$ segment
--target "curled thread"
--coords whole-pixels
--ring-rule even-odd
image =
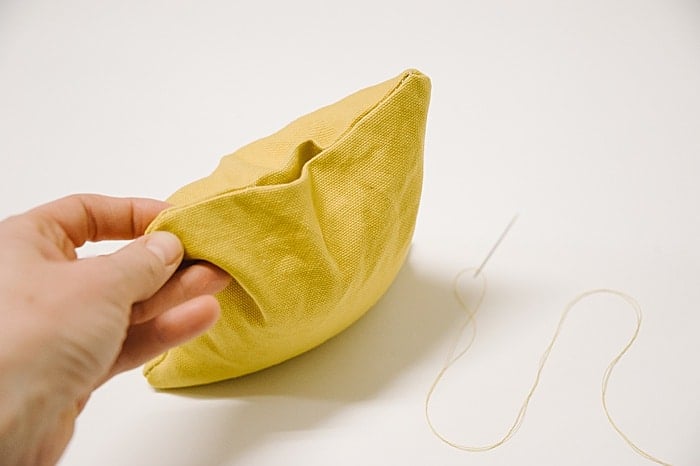
[[[470,452],[483,452],[495,449],[510,440],[521,427],[530,402],[540,381],[542,372],[552,350],[561,332],[563,325],[571,310],[583,300],[594,295],[606,294],[618,297],[625,301],[634,311],[636,319],[636,327],[632,335],[622,349],[610,362],[604,372],[601,387],[601,397],[603,409],[608,420],[613,428],[629,447],[639,455],[648,460],[663,466],[671,466],[670,464],[648,453],[633,442],[619,427],[610,414],[607,403],[607,390],[610,378],[614,368],[633,344],[639,333],[642,321],[642,310],[638,302],[628,294],[617,290],[604,288],[589,290],[578,295],[566,305],[553,335],[540,359],[534,380],[514,420],[503,437],[494,443],[483,445],[470,445],[459,443],[449,439],[438,430],[431,420],[429,407],[432,397],[437,386],[449,368],[463,356],[471,348],[476,336],[476,322],[475,317],[486,294],[487,284],[486,278],[480,269],[468,268],[461,271],[456,275],[453,284],[453,293],[462,308],[466,311],[467,317],[460,327],[450,348],[445,362],[432,383],[427,393],[424,406],[426,420],[433,434],[443,442],[457,449]],[[460,278],[465,274],[475,271],[473,277],[481,277],[481,288],[472,311],[459,292],[458,286]],[[472,331],[469,339],[463,349],[456,354],[458,346],[465,329],[471,323]]]

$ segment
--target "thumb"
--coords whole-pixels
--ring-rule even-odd
[[[171,233],[158,231],[141,237],[114,253],[109,255],[97,257],[87,260],[95,267],[94,273],[101,275],[108,283],[110,290],[116,293],[115,298],[121,302],[129,305],[147,299],[157,292],[176,271],[183,257],[183,247],[179,239]]]

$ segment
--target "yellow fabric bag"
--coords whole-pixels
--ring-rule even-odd
[[[144,374],[151,385],[160,389],[202,384],[244,375],[284,361],[321,344],[356,321],[384,294],[403,264],[412,236],[421,193],[424,133],[430,94],[430,79],[416,70],[408,70],[392,80],[362,90],[336,103],[299,118],[275,134],[252,143],[223,158],[214,173],[182,188],[167,200],[174,205],[161,213],[147,229],[174,232],[184,242],[187,259],[208,261],[227,271],[235,280],[218,296],[223,314],[213,328],[200,337],[160,355],[145,366]]]

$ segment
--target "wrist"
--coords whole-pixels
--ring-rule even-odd
[[[8,465],[31,464],[47,464],[46,439],[50,437],[53,430],[70,405],[70,401],[50,384],[51,377],[34,370],[35,366],[42,368],[43,364],[34,365],[41,354],[32,354],[23,348],[17,348],[17,351],[4,352],[0,357],[0,431],[0,457],[3,463]],[[48,464],[53,460],[48,459]],[[8,357],[11,353],[14,357]]]

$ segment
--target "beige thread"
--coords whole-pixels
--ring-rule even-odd
[[[614,368],[636,340],[643,320],[641,306],[632,296],[617,290],[604,288],[589,290],[578,295],[565,306],[552,338],[541,357],[535,377],[515,419],[506,433],[500,440],[490,444],[478,446],[462,444],[451,440],[439,432],[431,420],[429,406],[435,389],[449,368],[468,352],[476,337],[476,322],[475,317],[486,294],[487,282],[482,269],[515,221],[517,215],[511,221],[483,262],[478,268],[469,268],[461,270],[455,277],[453,283],[453,291],[455,298],[467,314],[467,318],[458,330],[445,362],[432,383],[426,396],[424,406],[426,420],[433,434],[443,442],[457,449],[470,452],[483,452],[495,449],[511,439],[521,426],[531,399],[539,383],[545,365],[567,317],[572,309],[583,300],[594,295],[607,294],[621,298],[635,311],[636,327],[631,337],[619,353],[611,360],[603,374],[601,390],[601,400],[606,417],[613,428],[628,445],[639,455],[660,465],[671,466],[670,464],[648,453],[635,444],[620,428],[613,419],[608,409],[606,396],[610,377]],[[460,294],[458,286],[460,279],[465,273],[474,271],[473,278],[481,277],[480,291],[472,311]],[[455,355],[460,340],[466,328],[471,323],[472,333],[464,348]]]
[[[486,280],[483,273],[479,274],[482,279],[481,291],[473,312],[467,306],[457,288],[459,279],[466,273],[477,269],[470,268],[462,270],[456,275],[453,288],[456,298],[467,314],[467,318],[460,328],[448,353],[448,357],[430,387],[425,400],[425,416],[431,430],[441,441],[457,449],[472,452],[483,452],[497,448],[512,438],[521,426],[531,399],[539,383],[544,367],[568,315],[572,309],[584,299],[597,294],[607,294],[619,297],[629,304],[635,312],[636,322],[636,327],[631,337],[623,348],[611,361],[607,367],[602,378],[601,397],[604,412],[610,424],[621,437],[636,453],[645,458],[660,465],[670,466],[670,464],[648,453],[635,444],[620,428],[613,419],[608,409],[606,396],[610,377],[614,368],[636,340],[642,323],[642,312],[639,303],[631,296],[618,290],[608,289],[594,289],[580,294],[567,304],[551,339],[540,359],[535,379],[528,392],[514,421],[504,436],[499,440],[491,444],[480,446],[466,445],[452,441],[439,432],[430,418],[429,405],[435,389],[449,368],[467,352],[475,340],[476,332],[476,322],[475,317],[486,292]],[[463,349],[455,356],[455,352],[462,335],[469,323],[473,323],[471,337]]]

